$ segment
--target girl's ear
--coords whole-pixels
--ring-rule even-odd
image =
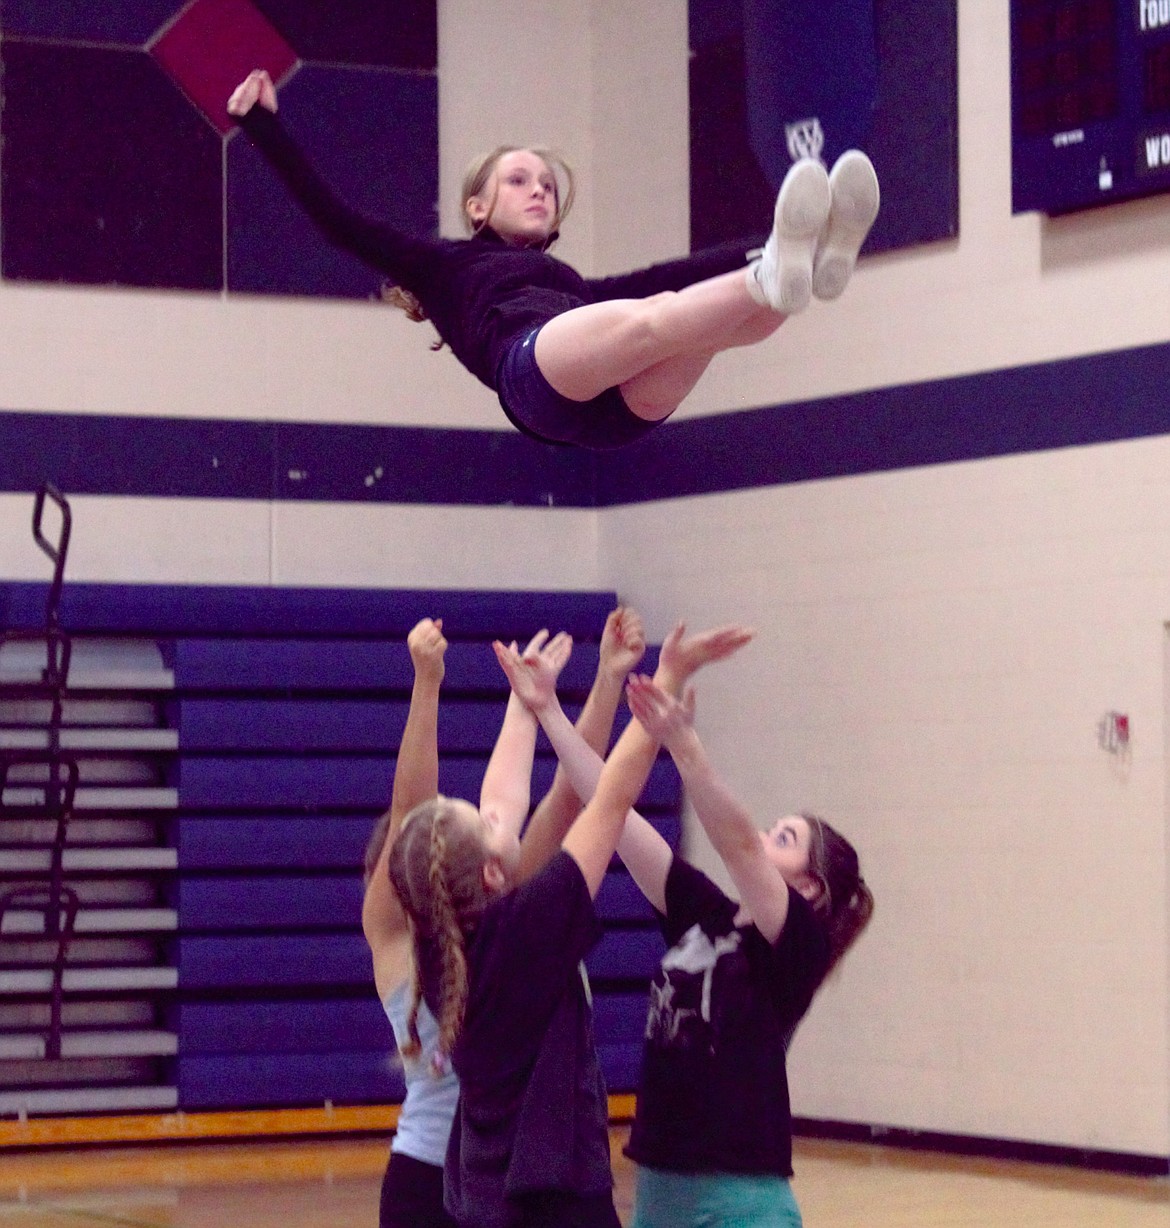
[[[478,196],[470,197],[465,206],[466,214],[473,224],[479,225],[486,221],[488,213],[487,206],[482,197]]]
[[[489,857],[485,862],[482,869],[484,886],[492,894],[500,894],[506,889],[507,881],[500,860],[495,857]]]
[[[807,872],[799,875],[792,884],[801,896],[810,903],[815,903],[823,893],[824,887],[821,879],[816,875]]]

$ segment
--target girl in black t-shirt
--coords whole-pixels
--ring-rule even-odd
[[[635,1122],[627,1152],[639,1164],[634,1228],[796,1228],[801,1216],[791,1193],[791,1124],[785,1063],[787,1043],[827,973],[855,941],[871,917],[873,901],[852,846],[827,823],[813,815],[787,815],[763,834],[716,773],[694,728],[694,691],[676,697],[700,662],[687,653],[687,642],[671,636],[663,647],[657,681],[630,690],[630,706],[639,722],[669,750],[681,774],[688,798],[740,894],[737,902],[671,851],[658,832],[631,811],[617,851],[658,913],[670,948],[652,985]],[[598,757],[577,739],[554,697],[535,710],[575,788],[584,796],[597,776]]]
[[[412,319],[429,318],[462,363],[498,394],[506,414],[519,429],[542,440],[596,448],[622,447],[673,413],[718,351],[761,342],[814,296],[832,300],[842,294],[879,207],[879,184],[870,160],[857,149],[843,154],[829,174],[818,159],[796,161],[781,186],[763,253],[746,266],[743,244],[710,251],[620,277],[587,280],[546,253],[571,202],[571,177],[558,183],[559,158],[541,150],[503,145],[472,164],[464,184],[462,207],[472,240],[433,240],[410,236],[348,208],[333,196],[275,119],[278,98],[269,74],[256,69],[234,91],[227,106],[327,236],[391,277]]]

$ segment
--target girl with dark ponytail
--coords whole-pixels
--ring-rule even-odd
[[[791,1192],[791,1121],[785,1061],[788,1043],[817,990],[869,922],[874,904],[851,843],[814,814],[788,814],[762,833],[713,768],[694,726],[694,693],[687,680],[704,660],[676,633],[663,647],[655,682],[630,688],[630,707],[639,723],[668,749],[679,770],[690,804],[732,879],[739,898],[735,900],[671,850],[654,828],[633,811],[628,815],[617,851],[658,915],[669,948],[652,985],[636,1114],[627,1154],[638,1163],[634,1228],[799,1228],[802,1219]],[[587,795],[599,772],[599,759],[575,734],[551,691],[517,673],[512,685],[534,710],[578,793]],[[725,644],[738,648],[752,633],[733,628]]]

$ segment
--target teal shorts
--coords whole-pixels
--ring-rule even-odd
[[[651,1169],[639,1166],[637,1170],[635,1212],[631,1228],[801,1228],[802,1218],[788,1181],[780,1177],[724,1173],[704,1174],[683,1174]]]

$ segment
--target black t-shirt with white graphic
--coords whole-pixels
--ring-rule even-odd
[[[825,974],[829,956],[827,936],[808,903],[790,887],[786,924],[776,943],[769,943],[754,925],[735,926],[738,905],[697,869],[676,856],[668,874],[665,890],[667,913],[659,918],[669,949],[652,983],[635,1120],[626,1154],[643,1166],[678,1172],[726,1172],[791,1176],[791,1120],[785,1057],[787,1044]]]

